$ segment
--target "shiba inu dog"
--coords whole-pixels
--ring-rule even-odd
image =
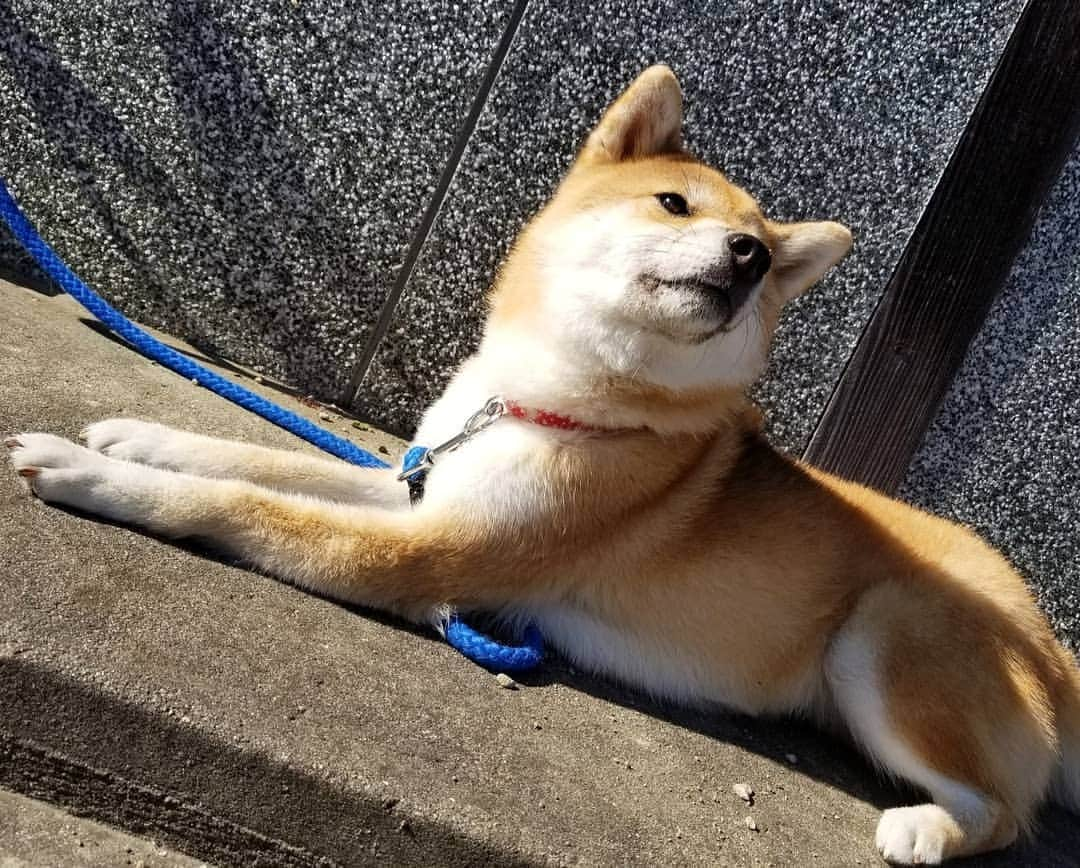
[[[876,845],[887,861],[923,865],[1005,846],[1027,828],[1044,798],[1080,810],[1080,672],[1005,559],[968,530],[778,454],[762,439],[759,415],[744,391],[761,374],[781,307],[820,279],[850,248],[849,230],[832,222],[782,224],[768,220],[749,195],[683,151],[681,89],[668,67],[648,68],[604,114],[553,199],[520,235],[494,287],[482,343],[424,417],[415,439],[429,446],[450,440],[481,407],[482,430],[428,468],[425,497],[414,506],[396,474],[200,436],[126,418],[99,422],[85,431],[86,448],[42,432],[8,438],[13,464],[39,497],[175,538],[197,538],[301,587],[433,624],[451,607],[534,620],[554,647],[576,664],[677,702],[727,706],[748,713],[803,714],[846,730],[876,765],[926,791],[930,802],[883,812]]]

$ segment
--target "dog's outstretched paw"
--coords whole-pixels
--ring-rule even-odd
[[[15,464],[13,456],[13,465],[19,475],[28,478],[33,476],[38,472],[36,467],[30,466],[21,467]],[[23,443],[16,437],[9,437],[4,439],[4,445],[12,452],[23,447]]]
[[[44,500],[80,505],[72,501],[77,498],[78,489],[84,488],[101,475],[103,457],[68,440],[51,434],[34,432],[20,434],[4,439],[5,446],[9,449],[12,465],[18,474],[27,480],[33,493]]]
[[[25,480],[34,494],[46,502],[63,505],[118,521],[140,523],[153,513],[155,482],[160,482],[161,471],[115,460],[58,436],[44,433],[22,433],[6,439],[13,467]]]
[[[91,424],[79,435],[89,449],[115,459],[161,467],[169,467],[171,463],[168,455],[170,442],[177,432],[161,424],[126,418],[114,418]]]

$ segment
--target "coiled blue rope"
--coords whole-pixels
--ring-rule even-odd
[[[387,464],[349,441],[315,425],[306,419],[224,378],[156,339],[136,326],[92,290],[72,272],[40,236],[23,214],[0,177],[0,214],[14,235],[41,268],[66,292],[112,331],[126,340],[145,356],[346,461],[362,467],[389,468]],[[521,671],[535,667],[542,660],[544,653],[543,641],[535,627],[527,628],[522,647],[505,646],[472,629],[454,614],[442,628],[449,644],[469,659],[486,668],[508,671]]]

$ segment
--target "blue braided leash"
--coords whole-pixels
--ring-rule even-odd
[[[349,441],[315,425],[306,419],[224,378],[156,339],[135,325],[92,290],[71,271],[41,237],[24,215],[0,177],[0,214],[14,235],[42,269],[66,292],[112,331],[127,341],[143,355],[346,461],[362,467],[385,468],[389,465]],[[508,671],[523,671],[534,667],[543,659],[544,649],[542,638],[534,626],[527,627],[522,647],[505,646],[474,630],[453,613],[443,626],[443,632],[449,644],[470,660],[486,668]]]

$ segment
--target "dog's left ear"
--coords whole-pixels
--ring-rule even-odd
[[[770,224],[770,233],[773,239],[773,259],[772,272],[784,303],[799,295],[821,279],[829,269],[839,262],[852,247],[852,235],[848,228],[836,222],[804,222],[788,224]]]
[[[657,64],[643,71],[607,110],[598,125],[589,136],[579,158],[581,162],[617,162],[664,153],[673,153],[681,151],[682,105],[681,89],[675,75],[667,65]]]

